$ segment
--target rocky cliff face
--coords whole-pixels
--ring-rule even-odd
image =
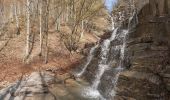
[[[170,50],[169,46],[170,44],[170,16],[169,18],[168,13],[166,10],[169,8],[168,5],[162,3],[167,0],[158,0],[156,3],[160,5],[158,9],[153,6],[153,1],[155,0],[150,0],[150,3],[145,5],[138,13],[139,21],[138,25],[133,29],[130,31],[127,42],[126,59],[128,62],[130,66],[125,71],[121,72],[120,77],[119,77],[116,89],[116,95],[114,99],[115,100],[170,100]],[[155,15],[155,10],[159,10],[157,15]],[[166,5],[167,7],[164,6]]]

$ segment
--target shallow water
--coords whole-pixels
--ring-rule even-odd
[[[72,79],[68,79],[66,82],[66,84],[53,84],[51,88],[50,87],[50,91],[55,95],[56,98],[57,96],[57,100],[105,100],[100,94],[98,91],[91,88],[88,82],[84,82],[86,81],[80,79],[77,81]]]

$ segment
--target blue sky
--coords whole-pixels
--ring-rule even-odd
[[[118,0],[106,0],[106,4],[105,2],[107,8],[108,8],[109,11],[113,10],[112,9],[113,4]]]

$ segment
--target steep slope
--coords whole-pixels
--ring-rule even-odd
[[[34,71],[41,70],[70,70],[71,67],[74,67],[74,64],[76,64],[85,56],[81,53],[84,53],[87,46],[86,44],[92,44],[98,41],[98,38],[103,34],[105,30],[109,30],[107,26],[109,25],[107,18],[108,16],[106,11],[107,10],[103,8],[100,12],[100,14],[95,16],[95,18],[91,18],[88,22],[84,23],[84,35],[79,42],[78,45],[79,48],[72,54],[74,55],[70,55],[70,53],[66,48],[61,38],[61,33],[70,33],[71,29],[69,25],[71,25],[66,23],[65,22],[63,18],[61,21],[61,28],[60,32],[56,31],[55,23],[54,19],[50,17],[49,19],[48,50],[49,50],[48,54],[48,64],[44,64],[44,56],[39,56],[40,50],[40,39],[39,18],[38,16],[34,19],[37,21],[31,21],[31,29],[30,44],[32,45],[32,49],[29,58],[28,56],[29,64],[24,64],[23,60],[25,56],[26,48],[26,38],[27,34],[26,29],[27,31],[26,22],[25,11],[24,11],[26,7],[25,4],[26,2],[22,0],[1,0],[0,7],[4,16],[0,16],[0,50],[0,87],[5,87],[3,86],[7,84],[6,83],[15,81],[23,74],[28,74]],[[14,6],[16,1],[20,1],[18,5],[21,10],[21,14],[19,18],[20,26],[20,34],[17,34],[17,32],[15,14],[13,15],[15,8]],[[34,0],[36,1],[34,2],[38,1],[40,0]],[[33,20],[34,18],[30,18]],[[33,1],[32,4],[34,3]]]

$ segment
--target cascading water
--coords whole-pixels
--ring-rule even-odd
[[[95,49],[99,46],[97,45],[95,45],[95,46],[91,48],[90,52],[87,58],[87,62],[86,63],[81,71],[75,74],[76,77],[81,77],[90,63],[94,55],[94,53]]]
[[[115,28],[114,18],[112,16],[111,18],[112,30],[116,29]]]
[[[116,33],[117,35],[118,28],[114,29],[114,30],[110,38],[103,41],[102,45],[101,46],[100,61],[99,60],[97,75],[96,73],[95,77],[94,81],[93,81],[91,86],[85,89],[83,94],[85,97],[94,98],[100,98],[100,100],[105,100],[101,94],[99,93],[98,88],[99,84],[101,80],[101,78],[106,70],[109,68],[108,57],[110,49],[110,45],[111,41],[113,41],[116,37]],[[84,71],[86,69],[85,67]]]
[[[126,38],[128,31],[129,30],[123,30],[123,37],[124,35],[123,40],[123,44],[121,48],[120,57],[120,66],[118,67],[122,67],[122,63],[123,65],[122,61],[124,60],[125,52],[126,42]]]
[[[91,85],[87,87],[85,87],[82,93],[83,96],[86,97],[91,98],[88,100],[113,100],[113,98],[115,95],[115,91],[120,73],[125,67],[123,63],[124,63],[125,58],[126,40],[126,39],[130,29],[131,31],[138,23],[137,16],[134,12],[133,17],[129,19],[132,21],[128,22],[132,24],[128,27],[127,31],[126,29],[118,28],[114,28],[114,23],[112,23],[113,27],[113,32],[110,38],[109,38],[105,40],[100,44],[96,47],[93,47],[90,52],[87,62],[82,70],[78,75],[79,76],[80,76],[85,72],[89,65],[90,68],[91,67],[93,67],[88,69],[87,73],[91,74],[85,77],[89,77],[93,79],[92,81],[90,80]],[[100,56],[95,57],[95,59],[93,55],[94,51],[96,48],[99,49],[100,52],[98,52]],[[95,68],[93,64],[93,58],[94,58],[94,62],[97,62],[95,61],[97,57],[97,61],[98,63]],[[97,68],[97,71],[94,71],[94,67],[96,70]],[[92,64],[92,66],[90,66],[91,64],[90,62],[92,62]],[[96,74],[94,76],[93,72]],[[97,47],[101,46],[98,48]],[[89,71],[90,70],[91,70],[93,71]]]
[[[123,44],[120,49],[120,59],[118,67],[116,69],[117,73],[115,77],[114,78],[113,82],[114,84],[114,88],[110,94],[110,95],[114,97],[115,95],[115,90],[114,90],[116,87],[117,83],[120,73],[124,68],[123,69],[124,65],[123,67],[123,61],[125,58],[125,53],[126,43],[126,39],[128,32],[128,30],[123,30]]]
[[[124,69],[123,66],[124,68],[122,60],[123,61],[125,58],[125,53],[126,43],[126,39],[129,32],[129,31],[133,31],[134,28],[138,25],[139,21],[138,20],[137,12],[136,9],[133,13],[133,14],[129,19],[129,21],[128,30],[124,30],[123,33],[124,33],[123,44],[121,48],[120,56],[120,60],[118,68],[117,72],[118,70],[118,72],[115,78],[114,79],[114,88],[112,92],[111,93],[111,94],[114,98],[115,95],[115,93],[114,89],[116,88],[118,79],[121,71],[122,70]]]
[[[113,32],[111,37],[108,39],[104,40],[103,44],[101,46],[101,50],[102,48],[101,52],[100,56],[101,54],[101,61],[100,61],[98,66],[99,68],[98,67],[98,72],[97,72],[95,80],[93,81],[92,88],[96,90],[97,90],[98,86],[100,82],[100,80],[105,71],[109,66],[108,62],[107,64],[109,51],[110,47],[109,49],[111,41],[113,41],[115,39],[117,32],[118,28],[116,28]]]

